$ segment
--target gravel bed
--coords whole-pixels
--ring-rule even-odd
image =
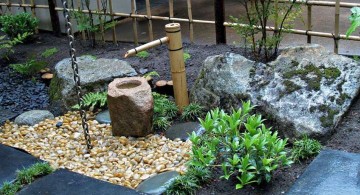
[[[115,137],[111,135],[111,125],[99,124],[93,117],[92,113],[89,113],[89,129],[94,147],[89,154],[87,152],[84,137],[83,137],[80,118],[78,112],[69,112],[62,116],[57,117],[53,120],[45,120],[34,126],[19,126],[9,121],[0,127],[0,143],[22,149],[37,157],[50,163],[53,168],[65,168],[75,172],[109,182],[126,186],[132,188],[136,188],[139,183],[148,178],[158,173],[172,170],[183,173],[187,170],[185,164],[189,159],[189,152],[191,148],[191,141],[183,142],[179,140],[172,141],[161,135],[150,135],[144,138],[120,137]],[[57,129],[56,124],[60,121],[64,122],[62,126]]]

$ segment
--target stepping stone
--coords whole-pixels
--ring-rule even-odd
[[[175,179],[175,178],[179,176],[179,173],[175,171],[170,171],[162,173],[161,173],[154,176],[146,180],[139,184],[136,190],[149,194],[155,195],[159,195],[165,192],[168,187]]]
[[[18,114],[13,112],[9,110],[0,108],[0,125],[1,125],[7,121],[5,120],[11,120],[15,118]]]
[[[329,195],[327,194],[336,195],[351,195],[360,194],[360,154],[350,153],[345,152],[341,151],[331,150],[323,150],[315,159],[309,166],[306,170],[295,183],[291,188],[287,194],[290,195],[300,195],[304,194],[309,195]]]
[[[49,194],[56,195],[99,195],[136,195],[143,194],[131,189],[123,186],[117,185],[112,184],[104,181],[99,180],[83,175],[63,169],[59,169],[51,174],[40,178],[36,180],[32,183],[21,190],[18,194],[21,195]]]
[[[96,120],[101,124],[111,124],[110,113],[109,115],[109,110],[105,110],[97,114],[95,120]]]
[[[16,171],[19,170],[30,167],[32,165],[39,162],[43,162],[41,160],[36,158],[29,154],[16,149],[11,147],[0,144],[0,189],[4,182],[11,182],[15,180],[16,176]]]
[[[50,112],[46,110],[32,110],[23,113],[17,117],[16,118],[14,122],[19,125],[27,125],[32,126],[46,119],[54,119],[54,115]]]
[[[194,130],[197,135],[201,135],[205,130],[198,122],[187,122],[185,123],[181,123],[173,125],[165,132],[165,136],[170,139],[173,140],[177,138],[179,138],[183,141],[185,141],[189,139],[189,135],[191,135]]]

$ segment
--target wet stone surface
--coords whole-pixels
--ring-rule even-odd
[[[201,135],[204,131],[204,130],[198,122],[187,122],[185,123],[181,123],[173,125],[165,132],[165,136],[170,139],[173,140],[177,138],[179,138],[183,141],[185,141],[189,139],[189,136],[194,130],[197,135]]]
[[[95,120],[96,120],[101,124],[111,124],[110,113],[109,115],[109,110],[105,110],[97,114]]]
[[[168,186],[173,182],[175,178],[179,176],[179,173],[175,171],[168,171],[170,172],[165,172],[154,176],[142,182],[136,189],[136,190],[149,194],[155,195],[159,195],[165,192]]]

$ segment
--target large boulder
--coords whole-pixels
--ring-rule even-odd
[[[94,59],[94,57],[90,56],[84,56],[77,58],[78,65],[82,91],[83,94],[90,92],[104,91],[107,89],[107,85],[115,78],[129,77],[137,75],[136,71],[126,62],[121,60],[115,59],[106,59],[102,58],[98,59]],[[51,82],[50,87],[50,97],[53,102],[60,102],[61,106],[63,106],[68,109],[77,103],[77,98],[74,79],[73,81],[74,76],[71,64],[71,59],[67,58],[57,63],[55,67],[55,75]]]
[[[241,100],[249,99],[258,106],[259,110],[276,122],[284,135],[290,138],[300,137],[305,134],[313,137],[324,138],[332,132],[344,114],[348,110],[353,99],[358,95],[360,87],[360,65],[352,59],[329,52],[320,45],[307,45],[305,46],[289,47],[284,49],[275,61],[268,64],[256,63],[236,54],[228,54],[209,57],[205,61],[199,77],[191,92],[191,99],[205,106],[210,109],[217,106],[225,108],[240,107]]]

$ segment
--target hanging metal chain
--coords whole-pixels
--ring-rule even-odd
[[[74,41],[74,37],[72,34],[72,25],[70,20],[69,11],[67,6],[67,2],[66,0],[62,0],[62,2],[64,10],[64,16],[66,20],[67,36],[68,34],[69,46],[70,50],[69,51],[71,58],[71,63],[74,75],[74,79],[76,92],[78,99],[78,105],[80,105],[80,113],[82,124],[83,129],[87,147],[88,151],[92,148],[91,141],[88,128],[86,113],[84,109],[84,108],[81,90],[80,77],[78,71],[78,65],[77,60],[75,55],[76,51],[73,45]]]

